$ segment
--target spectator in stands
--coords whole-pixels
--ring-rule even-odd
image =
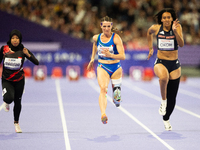
[[[131,30],[132,25],[136,25],[137,30],[142,34],[143,30],[149,28],[149,21],[152,21],[151,16],[161,10],[165,7],[172,7],[178,11],[178,16],[183,26],[184,22],[186,22],[187,29],[187,33],[184,35],[184,39],[189,39],[189,35],[193,34],[190,26],[195,26],[196,37],[200,29],[199,28],[200,19],[199,18],[200,5],[200,1],[194,0],[175,0],[173,3],[169,0],[158,1],[154,1],[140,0],[142,1],[130,0],[124,1],[118,0],[114,0],[107,2],[106,0],[102,1],[94,0],[88,0],[83,3],[83,1],[75,0],[77,1],[65,0],[26,0],[18,0],[9,2],[5,0],[0,4],[0,9],[8,12],[28,19],[34,22],[39,24],[43,24],[51,28],[71,35],[74,34],[72,30],[73,29],[72,24],[81,24],[81,28],[83,28],[79,30],[84,34],[80,37],[84,39],[90,40],[88,35],[92,32],[92,36],[93,35],[102,31],[98,28],[95,28],[99,25],[97,19],[107,15],[112,17],[114,22],[115,22],[116,26],[122,26],[124,20],[128,23],[127,29],[122,29],[125,33],[129,33],[124,30]],[[93,24],[95,30],[91,31],[88,27],[88,17]],[[136,38],[133,42],[139,42],[145,38]],[[44,21],[44,19],[47,14],[51,14],[49,19]],[[192,44],[193,40],[187,40],[187,44]],[[129,41],[129,45],[132,40],[129,40],[124,41],[126,45]],[[124,33],[121,38],[127,38]],[[142,15],[142,17],[138,18],[139,15]],[[49,26],[49,21],[51,23]],[[145,26],[144,28],[141,26]],[[69,27],[69,29],[66,28]]]

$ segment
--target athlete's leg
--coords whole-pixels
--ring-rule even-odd
[[[8,81],[4,79],[2,79],[2,92],[3,98],[4,104],[3,102],[3,107],[6,112],[8,112],[10,108],[9,104],[11,104],[14,100],[14,87],[12,83],[13,82]]]
[[[113,102],[115,103],[116,107],[119,107],[121,99],[121,90],[122,74],[122,69],[121,67],[119,68],[115,71],[111,77],[112,86],[113,90]]]
[[[110,81],[110,77],[108,73],[102,68],[101,67],[97,67],[97,75],[98,83],[100,87],[99,103],[101,114],[102,115],[104,115],[106,112],[105,113],[107,105],[107,100],[106,96],[109,82]]]
[[[15,93],[14,106],[13,110],[14,114],[14,122],[17,123],[18,123],[20,114],[21,112],[22,105],[21,104],[21,100],[24,89],[25,79],[23,79],[15,83]]]
[[[165,120],[165,121],[169,120],[170,116],[172,113],[174,109],[176,102],[176,98],[179,86],[181,73],[181,67],[179,67],[179,68],[175,70],[170,73],[170,77],[167,87],[167,99],[168,101],[166,111],[167,109],[166,114],[167,115],[163,116],[163,120]]]
[[[163,116],[166,114],[167,98],[167,86],[169,78],[169,74],[167,69],[164,65],[159,63],[160,64],[156,64],[154,67],[154,71],[156,75],[159,79],[160,89],[162,99],[161,101],[161,105],[159,109],[159,114]]]
[[[2,79],[2,89],[3,101],[8,104],[11,104],[14,100],[14,93],[15,95],[14,87],[12,83],[13,82],[8,81],[4,79]]]
[[[164,65],[160,64],[156,64],[154,67],[154,71],[156,75],[159,79],[160,88],[161,94],[162,99],[165,100],[166,100],[167,96],[166,98],[167,89],[166,91],[167,87],[167,86],[169,79],[169,75],[168,71]]]

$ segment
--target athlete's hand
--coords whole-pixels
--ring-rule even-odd
[[[88,69],[89,71],[93,69],[94,69],[93,63],[94,65],[94,60],[91,60],[88,65],[87,67],[87,71]]]
[[[177,18],[175,21],[173,21],[172,29],[175,33],[177,30],[177,29],[180,25],[178,20]]]
[[[104,57],[111,57],[111,55],[112,55],[108,49],[104,49],[106,50],[102,50],[102,54],[104,54]]]
[[[153,48],[151,48],[149,49],[149,53],[147,59],[148,60],[149,60],[151,56],[152,56],[154,52]]]
[[[23,48],[23,52],[26,56],[30,57],[31,56],[26,48]]]

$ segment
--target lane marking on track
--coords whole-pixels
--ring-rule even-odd
[[[189,91],[183,89],[179,89],[179,91],[181,94],[188,95],[188,96],[200,99],[200,95]]]
[[[63,104],[61,92],[60,85],[60,80],[58,79],[55,80],[57,94],[59,105],[60,112],[63,128],[64,136],[66,148],[66,150],[71,150],[69,139],[68,134],[67,126],[65,116]]]
[[[117,108],[121,109],[120,110],[133,120],[148,132],[159,141],[166,147],[170,150],[174,150],[174,148],[173,148],[163,140],[159,137],[147,127],[136,118],[134,116],[121,106]],[[99,93],[100,93],[99,87],[92,81],[90,80],[88,80],[89,85],[95,90]],[[109,100],[112,104],[113,103],[112,100],[112,98],[108,95],[107,94],[108,102]]]
[[[0,112],[3,108],[3,103],[0,107]]]
[[[141,88],[135,86],[126,81],[123,81],[123,85],[130,89],[134,90],[134,91],[146,96],[156,100],[160,102],[161,100],[161,98],[160,97],[149,92]],[[175,108],[186,113],[196,117],[199,118],[200,118],[200,115],[199,115],[188,110],[176,105]]]

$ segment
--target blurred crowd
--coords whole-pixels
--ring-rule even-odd
[[[9,13],[22,17],[31,21],[42,25],[46,27],[51,28],[80,39],[91,40],[93,35],[101,32],[100,23],[100,19],[107,15],[113,19],[114,27],[116,32],[120,34],[127,50],[140,49],[148,49],[146,35],[148,28],[152,25],[156,23],[154,16],[155,14],[164,8],[174,8],[177,12],[178,17],[183,29],[185,44],[192,45],[200,45],[200,30],[199,26],[200,22],[200,0],[132,0],[1,0],[0,9]]]

